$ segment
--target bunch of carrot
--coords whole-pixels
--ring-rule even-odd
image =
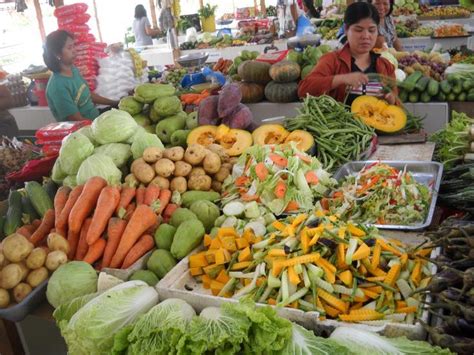
[[[205,90],[201,93],[191,93],[183,94],[179,97],[184,106],[185,105],[199,105],[201,102],[203,100],[209,96],[210,96],[210,91],[206,90]]]

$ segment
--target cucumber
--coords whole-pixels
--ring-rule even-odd
[[[406,102],[408,98],[408,93],[404,90],[400,90],[399,94],[399,98],[402,102]]]
[[[458,83],[454,87],[453,85],[452,92],[457,95],[461,93],[462,91],[462,85]]]
[[[408,98],[409,102],[414,103],[418,102],[419,100],[419,96],[418,92],[415,91],[410,93]]]
[[[427,93],[429,92],[424,91],[420,96],[420,100],[425,103],[430,102],[431,100],[431,96]]]
[[[446,100],[446,95],[442,92],[440,91],[437,96],[437,100],[441,102],[445,102]]]
[[[439,82],[433,79],[430,79],[430,81],[428,85],[427,90],[428,94],[432,96],[436,96],[438,94],[439,90]]]
[[[44,190],[45,190],[50,197],[53,202],[56,194],[58,187],[56,183],[51,179],[48,179],[43,185]]]
[[[415,71],[407,77],[403,83],[404,88],[408,91],[410,92],[414,90],[416,85],[418,81],[423,75],[420,71]]]
[[[456,95],[453,93],[451,93],[447,95],[447,101],[450,102],[455,101],[456,99]]]
[[[43,187],[35,181],[25,183],[25,189],[30,200],[32,204],[36,211],[40,216],[42,218],[48,209],[53,209],[53,201]]]
[[[457,101],[466,101],[467,95],[465,92],[460,93],[457,97]]]
[[[5,222],[3,228],[4,234],[7,236],[13,234],[21,225],[22,212],[21,203],[21,193],[16,190],[11,190],[8,197],[8,202],[9,206],[7,212]]]
[[[415,89],[421,92],[424,92],[426,89],[430,81],[430,78],[428,77],[422,76],[417,82],[415,86]]]
[[[445,94],[449,94],[451,92],[452,88],[448,81],[447,80],[443,80],[442,82],[441,80],[440,87],[441,91]]]
[[[27,221],[24,223],[30,224],[33,220],[38,219],[39,219],[39,216],[34,207],[30,199],[27,195],[23,195],[21,199],[22,212],[23,216],[27,218]]]

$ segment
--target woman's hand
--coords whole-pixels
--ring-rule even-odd
[[[363,73],[359,72],[356,72],[352,73],[343,75],[343,81],[345,85],[350,86],[354,88],[356,88],[369,82],[369,79],[367,75]]]
[[[396,97],[394,93],[392,92],[388,93],[384,96],[384,98],[390,105],[395,105],[397,100],[396,101]]]

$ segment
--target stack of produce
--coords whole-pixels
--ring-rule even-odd
[[[417,13],[421,13],[419,4],[417,0],[396,0],[394,3],[394,8],[393,15],[396,16],[401,16],[399,15],[407,16],[412,15]]]
[[[424,75],[440,81],[448,65],[448,64],[441,56],[438,52],[427,53],[416,51],[412,53],[408,52],[401,52],[391,51],[397,60],[400,68],[404,70],[407,75],[413,74],[416,71],[421,71]]]
[[[474,152],[472,141],[474,141],[474,134],[473,129],[474,119],[467,116],[466,114],[453,111],[451,121],[447,124],[445,128],[433,134],[429,139],[431,141],[436,142],[435,155],[436,160],[444,164],[445,168],[451,168],[463,160],[469,162],[473,161],[471,152]]]
[[[348,322],[361,322],[379,320],[412,323],[423,310],[420,306],[421,296],[412,294],[414,290],[428,286],[431,276],[429,264],[424,258],[432,253],[430,248],[409,247],[398,241],[381,237],[376,229],[343,222],[326,211],[297,215],[273,222],[263,235],[256,235],[252,228],[246,228],[241,235],[234,228],[220,227],[214,237],[204,236],[205,251],[189,256],[190,270],[204,286],[219,296],[238,298],[247,297],[257,302],[318,312],[322,315]]]
[[[444,18],[449,18],[464,17],[468,18],[471,16],[471,12],[467,9],[461,6],[447,6],[429,7],[425,5],[422,9],[423,11],[423,17]]]
[[[323,39],[328,40],[335,40],[338,32],[343,23],[344,22],[340,19],[336,18],[327,18],[329,19],[325,19],[320,23],[319,24],[317,30],[321,35]]]
[[[275,215],[279,215],[285,212],[293,212],[306,211],[312,209],[314,205],[314,199],[322,197],[336,183],[326,171],[318,160],[296,149],[294,144],[271,146],[267,145],[261,146],[256,145],[246,150],[234,166],[231,177],[225,181],[224,186],[222,203],[225,205],[233,201],[242,201],[246,202],[255,201],[265,206]]]
[[[331,51],[331,47],[328,45],[321,45],[317,47],[310,46],[306,47],[303,52],[299,52],[294,50],[290,50],[287,56],[287,60],[289,60],[298,63],[302,69],[301,70],[301,79],[304,79],[313,69],[315,67],[321,56]]]
[[[178,87],[180,85],[183,78],[188,72],[188,70],[184,68],[178,68],[174,66],[169,66],[166,70],[164,74],[163,83],[167,83],[173,85],[174,87]]]
[[[360,160],[371,146],[373,138],[375,134],[373,129],[365,124],[360,120],[355,118],[353,114],[347,111],[345,106],[330,97],[324,95],[319,97],[308,96],[304,101],[303,105],[297,117],[285,120],[285,126],[290,132],[296,130],[305,130],[314,136],[316,148],[316,156],[326,169],[332,170],[342,165],[347,162],[355,160]]]
[[[462,164],[444,171],[443,180],[440,187],[440,192],[438,198],[443,205],[460,210],[467,211],[474,215],[474,163]],[[474,133],[474,132],[471,126],[471,133]],[[470,137],[474,139],[474,135]]]
[[[212,67],[213,71],[217,71],[223,73],[221,74],[227,75],[229,72],[233,64],[233,61],[231,60],[227,60],[223,58],[219,58],[219,59],[215,65]]]
[[[463,25],[457,24],[444,24],[434,29],[433,37],[438,38],[455,37],[464,36],[468,36],[468,32],[466,30]]]
[[[257,58],[260,54],[258,51],[253,51],[243,50],[240,54],[240,55],[235,58],[234,57],[233,63],[228,72],[229,76],[234,76],[238,73],[238,68],[243,62],[251,60],[256,60]]]
[[[341,218],[354,221],[358,223],[371,224],[411,225],[424,223],[430,204],[432,191],[428,187],[416,181],[411,173],[398,170],[388,165],[380,163],[374,163],[365,167],[358,173],[354,175],[350,175],[340,182],[340,186],[335,191],[331,192],[330,197],[321,201],[321,205],[335,215],[341,216]]]
[[[272,80],[265,86],[265,96],[268,101],[276,103],[284,103],[293,102],[298,100],[298,81],[301,74],[301,67],[296,63],[288,60],[284,60],[272,65],[269,70],[269,74]]]
[[[241,80],[236,84],[239,86],[242,96],[242,103],[256,103],[262,101],[265,96],[265,85],[271,80],[267,74],[270,68],[269,64],[252,60],[253,61],[244,61],[238,68],[239,76]]]

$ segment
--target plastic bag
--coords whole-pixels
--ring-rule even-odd
[[[71,133],[79,129],[92,123],[90,120],[85,120],[81,121],[68,121],[48,124],[48,125],[37,130],[35,136],[37,140],[43,142],[42,144],[48,142],[61,140],[66,136]]]
[[[60,27],[72,24],[84,24],[88,22],[90,18],[90,15],[85,13],[81,13],[83,14],[78,14],[71,16],[59,17],[58,20],[58,26]]]
[[[88,7],[88,5],[84,3],[77,3],[73,4],[59,7],[54,10],[54,16],[58,18],[81,14],[87,11]]]
[[[6,177],[7,181],[14,182],[38,181],[42,181],[43,177],[49,176],[51,172],[58,155],[58,154],[50,156],[37,160],[31,160],[26,163],[20,171],[15,172],[7,174]]]

